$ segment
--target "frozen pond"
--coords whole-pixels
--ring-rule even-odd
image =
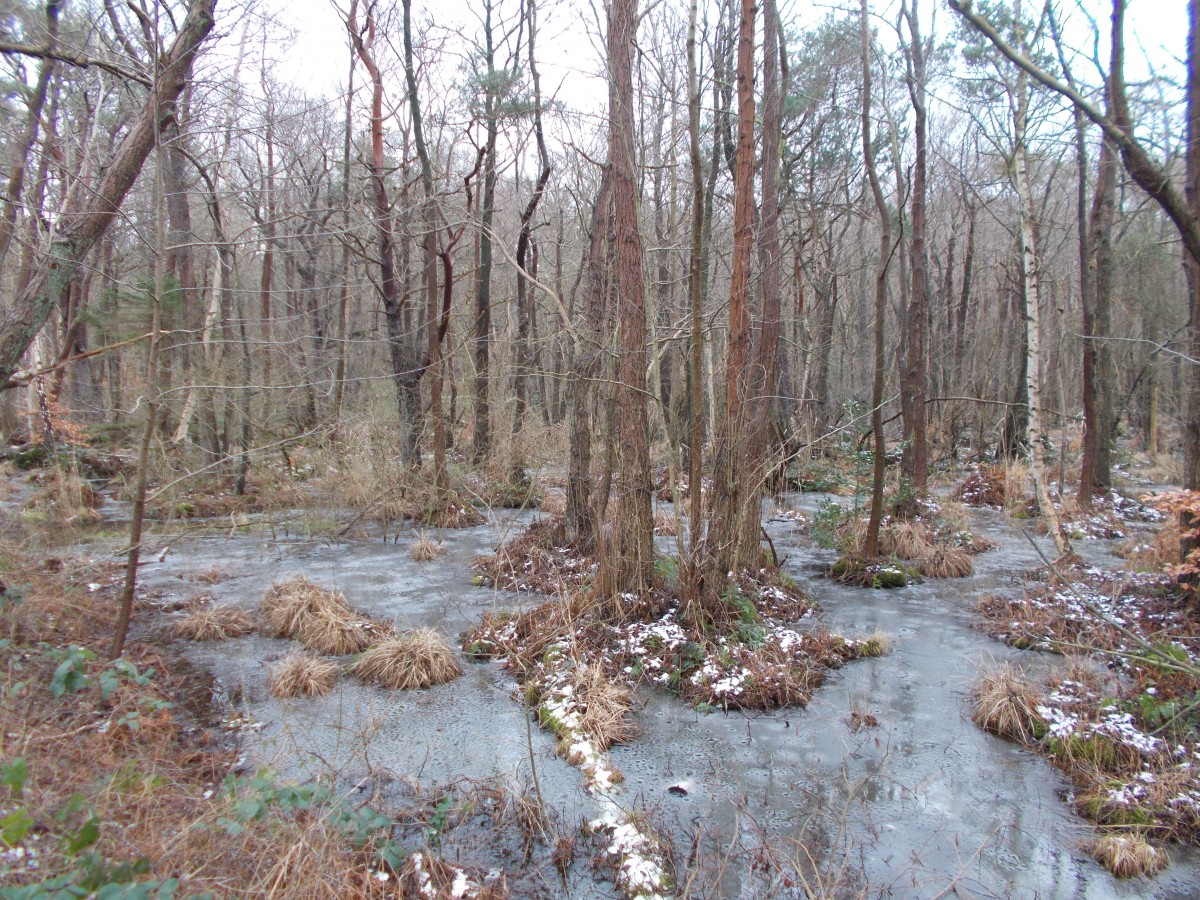
[[[786,567],[820,601],[822,626],[853,637],[879,629],[895,637],[891,655],[852,663],[832,674],[808,707],[761,715],[700,714],[671,695],[647,692],[638,719],[643,736],[609,753],[625,776],[624,797],[643,806],[673,840],[683,879],[695,868],[698,896],[763,897],[766,884],[751,873],[756,854],[795,859],[811,880],[840,874],[843,887],[865,889],[868,896],[933,897],[944,891],[975,897],[1195,897],[1200,883],[1197,853],[1175,847],[1170,869],[1152,881],[1117,881],[1078,848],[1090,830],[1063,799],[1070,785],[1047,761],[981,731],[969,721],[969,691],[980,662],[1011,657],[1031,666],[1055,665],[1054,657],[1009,649],[974,628],[973,602],[990,591],[1019,586],[1019,575],[1040,562],[1024,536],[997,512],[976,512],[974,529],[1000,542],[1001,549],[975,557],[976,575],[884,592],[838,586],[819,574],[834,560],[784,522],[768,526]],[[247,735],[247,749],[257,761],[298,776],[335,772],[346,783],[371,786],[444,784],[463,777],[528,783],[531,750],[545,800],[570,823],[593,813],[578,773],[553,754],[553,738],[528,724],[511,680],[495,665],[467,665],[464,678],[429,691],[385,692],[344,677],[335,693],[316,701],[276,702],[266,691],[267,666],[293,646],[287,641],[256,637],[196,646],[190,655],[220,678],[237,709],[262,728]],[[492,550],[509,517],[476,528],[438,533],[451,552],[434,563],[416,563],[406,553],[417,532],[406,529],[395,542],[317,543],[245,533],[189,539],[144,566],[144,586],[184,599],[200,591],[251,609],[275,580],[299,574],[342,591],[354,607],[404,628],[430,624],[454,638],[488,609],[517,605],[515,595],[471,585],[471,559]],[[565,890],[571,896],[606,896],[609,888],[578,875]],[[851,713],[875,716],[879,726],[853,729]],[[1081,546],[1096,561],[1113,562],[1101,544]],[[818,496],[788,498],[811,513]],[[804,896],[796,885],[782,894]]]

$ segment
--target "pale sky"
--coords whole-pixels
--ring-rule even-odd
[[[544,96],[556,95],[571,107],[595,111],[602,109],[606,94],[602,78],[595,18],[600,0],[544,0],[539,7],[540,28],[538,54]],[[280,56],[280,76],[314,96],[335,94],[346,78],[347,54],[344,27],[332,0],[266,0],[261,6],[273,10],[281,21],[295,29],[296,42]],[[1132,81],[1140,79],[1151,65],[1161,73],[1183,77],[1181,61],[1186,49],[1187,20],[1185,0],[1130,0],[1127,13],[1127,77]],[[431,17],[439,29],[472,37],[481,30],[476,5],[469,0],[413,0],[413,16],[417,23]],[[797,27],[816,23],[832,11],[857,6],[856,2],[815,2],[811,0],[781,0],[781,18]],[[1105,26],[1110,5],[1102,0],[1059,0],[1068,35],[1085,41],[1086,21],[1078,7],[1085,8]],[[927,24],[932,13],[939,33],[947,34],[954,25],[955,14],[940,0],[924,0],[920,9]],[[895,3],[872,1],[872,8],[887,22],[895,20]],[[510,15],[515,9],[514,0],[504,0],[503,7]],[[661,0],[680,4],[681,14],[685,14],[687,0]],[[458,53],[462,45],[454,40],[448,50]],[[1081,77],[1094,81],[1094,72],[1083,71]],[[336,0],[344,8],[349,0]],[[887,27],[880,32],[886,38]]]

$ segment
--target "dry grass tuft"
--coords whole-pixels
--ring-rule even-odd
[[[214,585],[224,580],[227,576],[225,572],[217,566],[195,575],[196,581],[208,585]]]
[[[36,472],[32,478],[43,489],[26,504],[27,509],[44,515],[45,524],[52,527],[75,527],[93,525],[100,521],[100,516],[96,511],[105,499],[91,487],[90,483],[76,472],[56,466],[45,472]]]
[[[1005,470],[1006,485],[1005,508],[1009,513],[1017,513],[1024,512],[1028,515],[1028,511],[1031,507],[1035,515],[1040,513],[1034,493],[1031,467],[1026,461],[1009,462]]]
[[[892,522],[880,530],[880,552],[886,556],[893,556],[907,560],[921,559],[931,554],[934,548],[933,538],[927,525],[919,522]]]
[[[967,577],[973,574],[973,562],[970,553],[964,548],[935,545],[926,556],[916,562],[921,575],[927,578],[958,578]]]
[[[409,547],[409,555],[415,562],[429,562],[439,559],[448,552],[444,544],[438,541],[427,531],[421,531],[417,540]]]
[[[193,607],[184,618],[175,623],[172,632],[173,637],[196,641],[212,641],[245,636],[255,630],[255,622],[250,614],[238,607],[230,605],[210,605],[206,604]]]
[[[567,503],[565,494],[558,491],[547,491],[543,498],[540,507],[541,511],[552,516],[558,516],[565,515],[567,510]]]
[[[483,524],[486,520],[484,514],[472,505],[463,501],[452,493],[438,501],[431,501],[410,512],[410,517],[428,526],[451,529],[468,528]]]
[[[303,577],[295,577],[276,584],[267,590],[260,604],[260,609],[267,619],[273,636],[295,638],[310,619],[317,617],[328,618],[351,618],[353,613],[347,601],[340,592],[323,588]]]
[[[892,636],[878,629],[860,640],[857,650],[859,657],[880,657],[890,653],[893,642]]]
[[[954,500],[946,500],[940,504],[937,514],[937,519],[945,529],[951,532],[969,532],[971,525],[970,516],[967,506],[961,502]]]
[[[271,695],[281,699],[289,699],[299,697],[319,697],[329,693],[335,686],[339,673],[339,668],[335,663],[315,657],[310,654],[298,651],[289,654],[271,673],[268,684]]]
[[[1152,846],[1137,834],[1115,834],[1101,836],[1087,847],[1088,853],[1118,878],[1127,878],[1137,876],[1152,876],[1163,870],[1169,862],[1166,852],[1162,849]]]
[[[615,744],[626,743],[634,739],[639,733],[631,718],[633,703],[633,694],[629,689],[608,679],[600,664],[578,666],[574,672],[572,696],[583,709],[580,728],[603,750]]]
[[[1035,731],[1035,723],[1040,724],[1042,720],[1036,711],[1038,696],[1035,686],[1014,669],[1010,664],[1005,663],[984,669],[973,691],[974,707],[971,718],[977,725],[990,733],[1024,743],[1032,739]]]
[[[1160,571],[1168,565],[1177,565],[1180,561],[1181,547],[1178,517],[1171,516],[1156,532],[1152,540],[1146,541],[1143,536],[1136,536],[1126,541],[1118,548],[1117,553],[1127,560],[1129,567],[1139,571]]]
[[[320,613],[305,618],[294,636],[307,647],[325,655],[342,656],[361,652],[392,634],[391,629],[372,620],[355,616],[332,613]]]
[[[656,535],[670,537],[675,537],[678,533],[678,523],[674,514],[662,509],[657,509],[654,514],[654,531]]]
[[[456,655],[438,632],[428,628],[421,628],[381,643],[364,652],[353,664],[351,671],[364,681],[394,690],[408,690],[446,683],[460,676],[464,672]]]
[[[993,551],[999,547],[999,542],[986,537],[972,533],[963,532],[958,537],[959,545],[969,553],[976,554]]]

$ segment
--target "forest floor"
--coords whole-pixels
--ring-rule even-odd
[[[194,895],[339,896],[930,896],[949,890],[972,896],[1192,896],[1200,874],[1200,782],[1199,623],[1175,584],[1161,573],[1172,531],[1135,498],[1150,491],[1130,477],[1107,510],[1066,516],[1082,564],[1058,572],[1041,562],[1050,545],[1018,496],[996,497],[978,471],[947,476],[944,491],[980,507],[949,504],[932,530],[957,546],[973,544],[970,575],[918,580],[933,551],[890,548],[913,582],[890,592],[831,580],[828,576],[859,532],[844,474],[813,471],[826,491],[782,494],[765,504],[764,523],[782,564],[729,596],[738,611],[725,634],[697,642],[671,600],[672,510],[660,507],[661,593],[618,622],[590,619],[569,590],[591,564],[564,549],[547,514],[480,509],[484,523],[454,530],[390,524],[373,500],[350,512],[315,501],[307,471],[290,463],[244,499],[214,490],[161,494],[125,659],[108,664],[127,506],[51,467],[8,472],[0,487],[5,591],[0,599],[0,846],[5,897]],[[327,694],[280,699],[275,679],[309,632],[282,633],[259,607],[272,586],[297,575],[345,600],[340,636],[378,625],[391,641],[434,629],[463,647],[447,682],[396,691],[354,676],[356,657],[337,644],[307,658],[331,660]],[[200,635],[180,626],[200,612],[226,623]],[[562,495],[551,483],[536,486],[551,511]]]

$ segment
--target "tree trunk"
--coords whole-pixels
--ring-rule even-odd
[[[908,87],[914,113],[915,160],[913,168],[910,231],[911,286],[904,339],[904,364],[901,395],[903,424],[905,441],[902,460],[902,474],[911,492],[911,501],[923,498],[927,492],[928,469],[927,415],[928,367],[926,348],[928,341],[928,256],[926,247],[927,151],[925,48],[921,40],[916,0],[912,0],[912,12],[902,3],[901,14],[909,23],[911,41],[906,53]],[[915,506],[910,502],[904,511],[908,514],[915,513]]]
[[[483,462],[491,451],[490,408],[491,281],[492,267],[492,228],[497,178],[496,155],[498,128],[495,93],[491,81],[494,69],[494,55],[492,21],[493,3],[486,0],[484,25],[485,47],[485,61],[488,77],[484,103],[486,135],[483,184],[481,199],[478,267],[475,276],[475,318],[473,331],[475,371],[473,390],[474,398],[474,419],[472,458],[476,464]]]
[[[0,270],[3,269],[17,225],[17,212],[24,190],[25,174],[30,154],[37,141],[44,106],[50,82],[55,70],[55,60],[48,55],[40,62],[37,80],[29,97],[24,129],[20,137],[13,142],[7,183],[0,212]],[[48,0],[46,7],[46,46],[53,51],[57,43],[58,21],[60,6],[59,0]]]
[[[1026,73],[1021,72],[1017,80],[1014,120],[1015,141],[1014,152],[1015,179],[1020,208],[1021,270],[1023,288],[1025,336],[1026,400],[1028,408],[1027,436],[1032,477],[1040,510],[1060,557],[1069,556],[1071,549],[1050,496],[1044,457],[1047,440],[1043,426],[1041,394],[1040,351],[1040,266],[1036,248],[1034,231],[1035,211],[1028,167],[1027,126],[1029,92]],[[1020,21],[1020,0],[1014,13]]]
[[[648,417],[646,400],[647,332],[642,240],[639,227],[635,163],[632,63],[637,27],[637,0],[612,0],[608,21],[609,115],[608,170],[611,175],[615,230],[615,280],[620,348],[616,382],[613,388],[617,422],[609,422],[610,434],[616,430],[617,509],[612,525],[612,540],[602,542],[598,583],[601,596],[612,597],[622,594],[642,595],[652,587],[654,553]]]
[[[748,560],[740,556],[739,524],[744,520],[740,514],[747,497],[757,496],[743,480],[746,472],[742,464],[748,406],[751,336],[750,307],[750,277],[754,204],[754,143],[755,103],[753,83],[754,69],[755,0],[741,0],[740,26],[738,31],[736,81],[738,106],[738,126],[734,180],[734,237],[725,365],[725,407],[714,454],[713,496],[705,548],[709,570],[704,591],[711,602],[723,591],[727,574],[749,567],[757,568],[758,559]]]
[[[883,403],[885,362],[884,335],[888,273],[892,248],[891,213],[887,206],[878,175],[871,135],[872,76],[870,30],[868,22],[868,0],[861,0],[860,21],[861,45],[861,61],[863,76],[862,140],[865,163],[872,194],[880,221],[879,258],[876,269],[874,312],[874,363],[871,411],[874,451],[871,506],[862,553],[865,559],[873,559],[879,555],[879,534],[883,511],[886,450],[882,407]]]

